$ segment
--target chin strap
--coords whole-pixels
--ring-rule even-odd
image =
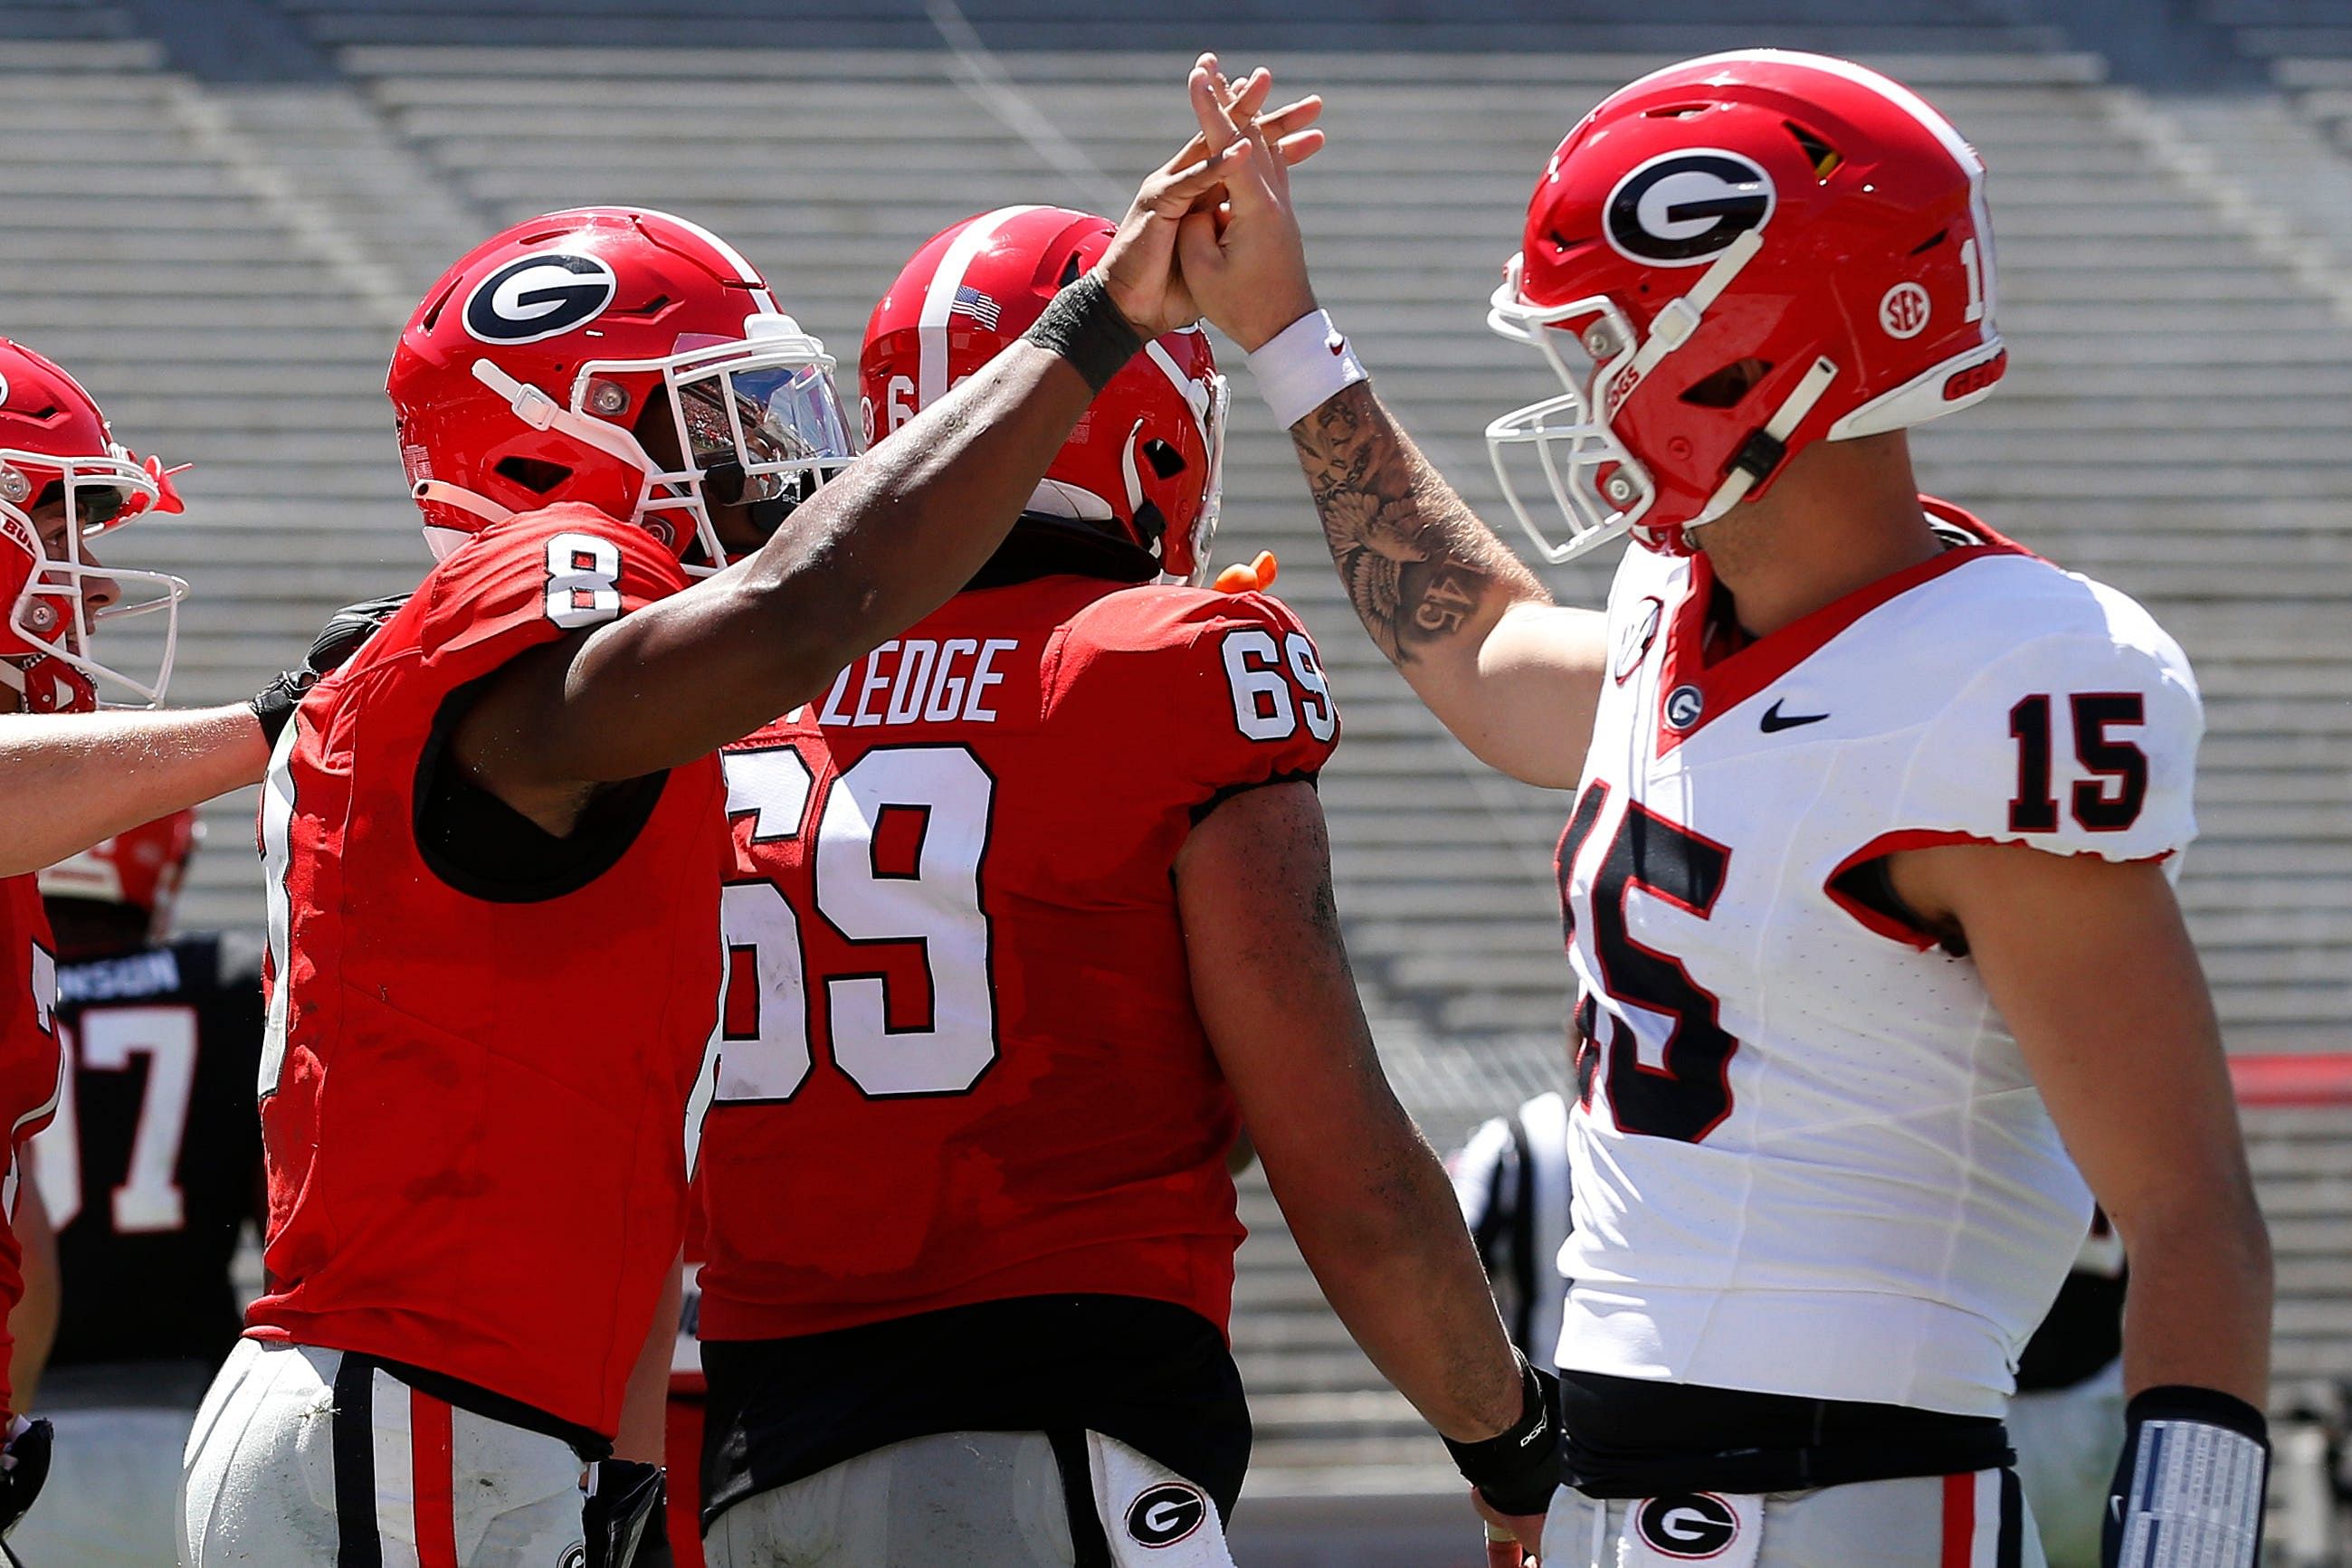
[[[1672,352],[1683,347],[1697,330],[1706,311],[1763,248],[1762,231],[1751,229],[1741,234],[1706,270],[1686,294],[1666,303],[1658,311],[1620,385],[1607,390],[1612,408],[1617,405]]]
[[[1700,514],[1684,526],[1694,528],[1721,517],[1778,468],[1786,456],[1786,439],[1819,402],[1839,373],[1834,361],[1819,357],[1768,423],[1749,437],[1733,460],[1731,471]]]
[[[412,486],[412,497],[421,504],[442,505],[480,518],[488,523],[503,522],[517,514],[465,487],[437,480],[423,480]]]
[[[642,473],[651,472],[654,466],[639,444],[620,427],[569,409],[539,388],[520,382],[489,361],[478,359],[470,369],[475,378],[507,400],[511,412],[533,429],[556,431],[625,463]]]

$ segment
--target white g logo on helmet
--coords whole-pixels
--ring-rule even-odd
[[[600,316],[614,302],[618,282],[611,267],[599,256],[569,254],[545,254],[520,258],[499,268],[478,284],[464,304],[461,321],[468,335],[489,345],[512,346],[541,340],[571,330]]]
[[[1766,226],[1775,207],[1778,193],[1768,172],[1745,155],[1718,149],[1679,150],[1651,159],[1627,173],[1612,192],[1604,211],[1604,225],[1612,247],[1636,262],[1668,267],[1705,264],[1746,232]]]

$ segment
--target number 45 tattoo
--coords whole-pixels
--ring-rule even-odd
[[[1542,590],[1427,463],[1361,382],[1337,395],[1292,431],[1336,567],[1358,616],[1391,662],[1405,663],[1423,648],[1458,633],[1476,614],[1498,579],[1512,579],[1517,594],[1541,597]]]

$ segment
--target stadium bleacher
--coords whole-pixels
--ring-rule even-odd
[[[1189,128],[1175,86],[1193,48],[1214,44],[1329,97],[1330,150],[1297,183],[1326,302],[1348,323],[1389,401],[1475,507],[1503,517],[1479,434],[1488,418],[1549,389],[1535,358],[1485,333],[1480,317],[1533,172],[1579,113],[1626,77],[1687,52],[1766,41],[1854,53],[1912,81],[1978,141],[1990,164],[2011,375],[1999,398],[1917,438],[1927,483],[2032,548],[2142,597],[2189,650],[2209,700],[2197,845],[2180,883],[2235,1050],[2340,1050],[2352,1015],[2352,711],[2342,699],[2352,580],[2352,243],[2297,206],[2294,192],[2352,185],[2352,28],[2340,0],[2203,0],[2203,15],[2274,73],[2278,92],[2205,105],[2117,83],[2050,8],[2000,0],[1659,0],[1641,21],[1593,0],[1359,8],[1334,0],[1118,8],[1066,0],[243,0],[249,70],[207,70],[172,5],[0,0],[0,112],[14,154],[0,172],[0,323],[83,371],[132,445],[194,461],[189,517],[142,524],[119,553],[194,577],[178,698],[233,698],[290,656],[333,605],[413,580],[425,559],[399,478],[380,372],[406,306],[445,263],[496,225],[566,204],[643,201],[707,222],[765,266],[784,301],[850,362],[873,298],[919,240],[956,217],[1014,200],[1114,207]],[[1440,1140],[1559,1074],[1564,986],[1549,857],[1565,802],[1486,774],[1437,727],[1361,636],[1330,578],[1287,444],[1244,394],[1228,465],[1223,559],[1270,545],[1335,674],[1349,737],[1326,781],[1349,935],[1393,1076]],[[1248,1192],[1238,1339],[1260,1419],[1259,1490],[1444,1483],[1444,1456],[1329,1319],[1261,1186]],[[2352,1160],[2326,1114],[2250,1112],[2281,1250],[2281,1382],[2352,1372],[2352,1281],[2344,1270]],[[249,803],[219,807],[186,914],[199,923],[256,924]],[[1561,594],[1591,602],[1604,580],[1597,566],[1552,574]]]

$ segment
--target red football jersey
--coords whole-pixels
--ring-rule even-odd
[[[0,1206],[13,1221],[23,1172],[23,1145],[49,1123],[57,1105],[62,1064],[55,1021],[58,991],[56,949],[34,874],[0,879],[0,1124],[7,1127],[5,1175],[0,1175]],[[8,1364],[13,1341],[5,1321],[23,1292],[21,1250],[12,1224],[0,1222],[0,1427],[14,1410]]]
[[[730,958],[715,1098],[702,1124],[699,1177],[708,1231],[699,1329],[707,1340],[785,1337],[1029,1293],[1108,1293],[1176,1302],[1224,1325],[1241,1228],[1224,1162],[1238,1116],[1193,1006],[1171,867],[1195,820],[1231,791],[1317,773],[1334,746],[1339,720],[1314,645],[1290,612],[1270,598],[1058,576],[963,595],[843,673],[829,694],[725,752],[736,858],[723,919]]]
[[[684,585],[678,563],[652,536],[584,507],[562,506],[486,528],[441,561],[404,608],[303,702],[274,756],[262,802],[262,845],[269,876],[271,997],[260,1082],[268,1182],[268,1292],[249,1310],[248,1333],[404,1361],[522,1402],[563,1421],[609,1436],[684,1222],[684,1109],[711,1034],[720,977],[718,897],[728,858],[718,760],[703,759],[663,779],[633,838],[617,831],[604,869],[535,887],[486,886],[418,841],[416,789],[453,694],[532,646],[633,610]]]

